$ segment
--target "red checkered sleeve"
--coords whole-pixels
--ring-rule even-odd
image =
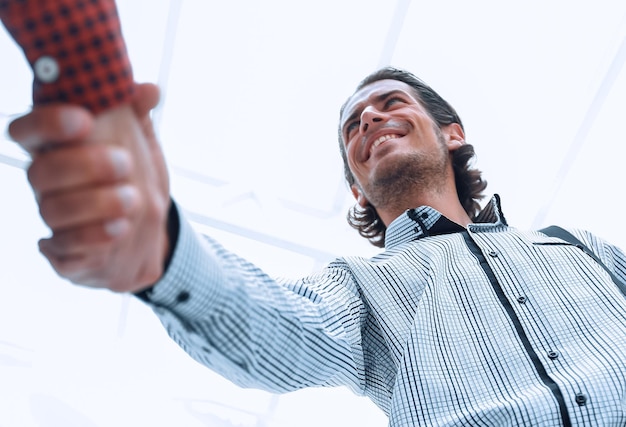
[[[133,92],[134,84],[131,67],[121,29],[119,18],[114,0],[0,0],[0,18],[9,32],[22,49],[33,71],[33,103],[38,104],[64,102],[82,105],[95,113],[128,102]]]

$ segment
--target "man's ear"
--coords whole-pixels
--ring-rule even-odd
[[[363,208],[365,208],[369,202],[368,201],[357,184],[352,184],[351,186],[351,190],[353,195],[359,206]]]
[[[463,129],[460,124],[456,123],[452,123],[442,127],[442,132],[446,140],[447,145],[450,152],[454,151],[460,147],[465,144],[465,137]]]

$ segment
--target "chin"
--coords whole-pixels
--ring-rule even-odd
[[[410,192],[414,192],[416,188],[436,189],[445,184],[448,159],[447,157],[422,156],[414,154],[407,156],[386,156],[385,161],[380,161],[372,172],[370,183],[363,186],[368,199],[375,206],[383,206],[389,203],[394,203],[399,198],[403,198]]]

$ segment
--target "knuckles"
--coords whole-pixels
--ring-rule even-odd
[[[56,191],[115,182],[128,178],[132,171],[132,164],[121,149],[115,148],[115,155],[108,146],[93,144],[74,146],[62,146],[34,155],[27,171],[27,179],[34,190],[39,193]]]
[[[95,190],[67,191],[43,193],[39,195],[39,213],[46,224],[55,232],[63,231],[67,229],[79,229],[93,223],[100,223],[106,220],[133,214],[136,209],[139,198],[137,197],[128,201],[121,200],[114,186],[105,186]]]
[[[75,210],[59,197],[45,196],[39,201],[43,219],[52,226],[53,234],[45,243],[41,251],[59,275],[78,285],[100,288],[107,288],[114,292],[129,292],[156,283],[163,273],[161,248],[163,243],[154,231],[164,225],[170,202],[168,197],[140,198],[146,202],[134,214],[134,239],[126,239],[118,240],[109,236],[104,232],[102,224],[98,223],[67,228],[58,226],[62,217]],[[130,252],[137,255],[135,263],[123,264],[116,257],[120,253],[125,253],[136,244],[143,246],[144,250]],[[149,240],[153,243],[146,245]]]

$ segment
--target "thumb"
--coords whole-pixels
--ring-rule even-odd
[[[160,98],[160,90],[155,84],[149,83],[135,84],[135,92],[132,99],[132,107],[138,117],[141,118],[149,114],[150,111],[158,105]]]

